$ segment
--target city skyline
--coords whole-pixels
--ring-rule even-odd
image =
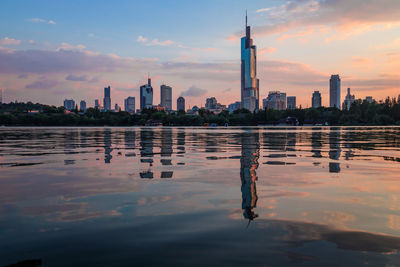
[[[113,103],[123,104],[126,96],[133,96],[139,99],[139,86],[146,82],[147,72],[151,72],[155,89],[164,82],[174,89],[173,100],[181,95],[185,97],[187,106],[201,106],[207,97],[215,96],[221,103],[228,105],[240,99],[240,37],[244,35],[243,28],[244,10],[248,9],[253,39],[258,48],[258,77],[260,81],[260,98],[264,99],[270,91],[283,91],[297,97],[297,106],[310,107],[310,95],[317,90],[321,92],[322,106],[329,106],[329,85],[327,80],[331,74],[338,73],[342,79],[342,90],[349,87],[355,91],[358,98],[372,97],[378,100],[388,96],[394,97],[398,95],[400,81],[395,72],[399,67],[398,35],[400,31],[399,2],[388,0],[385,6],[378,1],[370,1],[368,6],[357,0],[350,3],[339,1],[330,1],[330,7],[325,1],[276,1],[270,4],[263,1],[254,1],[251,6],[238,0],[229,14],[220,15],[226,2],[206,2],[202,4],[152,1],[148,3],[123,1],[116,5],[100,2],[95,5],[83,4],[80,9],[72,13],[73,5],[62,1],[55,4],[45,1],[17,3],[26,6],[22,12],[16,13],[16,3],[6,1],[2,2],[0,32],[0,88],[4,89],[4,103],[16,100],[38,102],[60,106],[62,99],[72,98],[78,101],[84,98],[89,104],[102,97],[101,90],[109,84],[113,89]],[[167,11],[174,11],[182,15],[167,22],[156,16]],[[127,14],[135,10],[148,11],[157,19],[144,23],[144,13],[138,11],[135,19]],[[154,103],[160,103],[159,94],[154,94]],[[103,22],[99,14],[107,14],[107,22]],[[305,19],[303,15],[311,13],[313,19]],[[171,27],[180,21],[186,21],[179,27]],[[335,13],[341,13],[344,19],[335,17]],[[60,12],[59,5],[68,12]],[[175,110],[177,101],[171,101]],[[201,13],[209,14],[202,18]]]

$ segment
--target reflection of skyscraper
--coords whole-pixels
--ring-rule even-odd
[[[330,146],[329,153],[329,158],[335,160],[339,160],[341,152],[340,143],[340,129],[338,128],[330,128],[329,139],[329,148]],[[339,173],[340,171],[340,163],[336,162],[330,162],[329,165],[329,172],[335,173]]]
[[[178,150],[177,154],[185,154],[185,142],[186,137],[185,130],[179,130],[177,136],[177,150]]]
[[[103,139],[104,143],[104,155],[105,153],[104,159],[105,163],[110,163],[112,158],[111,151],[112,153],[112,149],[111,147],[112,143],[111,138],[112,138],[111,131],[110,129],[105,129],[104,131],[104,135]]]
[[[321,158],[322,157],[321,152],[322,144],[321,139],[322,135],[320,131],[321,130],[314,130],[313,128],[311,139],[311,148],[312,146],[311,152],[313,153],[312,157],[319,158]]]
[[[250,26],[247,26],[247,13],[246,16],[246,36],[241,38],[241,107],[247,109],[252,112],[259,109],[259,80],[256,76],[256,47],[253,43],[253,39],[251,39],[250,30]]]
[[[154,144],[153,143],[154,137],[154,133],[152,129],[141,129],[140,136],[140,155],[142,159],[141,160],[142,163],[150,163],[150,167],[151,167],[153,162],[152,158],[154,157],[153,148]],[[153,178],[153,173],[150,168],[149,169],[140,173],[141,178]],[[146,158],[150,158],[151,159],[146,159]]]
[[[257,199],[256,184],[257,176],[256,171],[258,167],[258,162],[260,150],[259,137],[259,133],[257,132],[255,133],[243,133],[241,140],[242,154],[241,152],[240,167],[241,188],[242,196],[242,204],[243,214],[244,218],[252,220],[259,216],[252,210],[256,207]]]
[[[172,165],[171,161],[171,157],[173,152],[172,129],[170,128],[163,128],[161,134],[161,157],[160,161],[162,165],[167,166],[168,166]],[[173,171],[162,171],[161,174],[161,178],[172,178],[173,174]]]

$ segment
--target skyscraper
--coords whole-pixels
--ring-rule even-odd
[[[330,82],[330,107],[335,107],[339,109],[340,109],[341,105],[340,104],[341,97],[340,93],[341,89],[341,81],[339,75],[331,75]]]
[[[65,99],[64,102],[64,107],[66,110],[70,110],[70,111],[74,109],[75,109],[75,101],[73,99],[67,100],[69,99]]]
[[[166,108],[164,109],[168,111],[172,110],[172,88],[169,86],[165,85],[161,85],[160,88],[160,105]]]
[[[148,78],[148,84],[140,86],[140,109],[142,110],[148,108],[152,108],[153,106],[153,89],[151,85],[151,80],[152,79]]]
[[[100,103],[99,99],[95,99],[94,109],[95,107],[95,109],[99,109],[100,107]]]
[[[350,110],[351,105],[354,101],[355,103],[355,96],[350,94],[350,88],[347,89],[347,94],[344,101],[342,106],[343,110]]]
[[[86,101],[82,100],[81,102],[80,100],[80,111],[86,112],[87,107],[86,106]]]
[[[129,97],[125,99],[124,104],[124,109],[126,112],[133,113],[135,112],[135,97]]]
[[[250,33],[250,26],[247,26],[247,13],[246,16],[246,36],[241,38],[241,107],[247,109],[252,112],[259,109],[259,79],[256,78],[256,47],[253,43]]]
[[[287,109],[296,109],[296,96],[288,96],[287,99]]]
[[[321,107],[322,100],[321,95],[319,91],[314,91],[314,93],[312,95],[312,106],[313,108],[317,108]]]
[[[111,104],[110,89],[111,91],[110,86],[104,88],[104,97],[103,102],[104,110],[107,111],[111,110]]]
[[[279,91],[270,91],[268,97],[264,99],[263,100],[263,108],[265,109],[284,110],[286,109],[286,93],[282,93]]]
[[[181,110],[185,111],[185,100],[181,95],[177,100],[177,111],[180,111]]]

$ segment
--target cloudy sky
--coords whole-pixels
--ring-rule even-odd
[[[318,90],[322,93],[323,104],[328,105],[328,82],[331,74],[339,74],[342,79],[342,99],[349,86],[358,99],[370,95],[378,99],[400,95],[400,0],[254,0],[250,1],[234,0],[211,0],[197,1],[177,0],[115,1],[26,1],[2,0],[0,4],[0,87],[5,101],[30,101],[56,105],[62,105],[64,98],[72,98],[76,101],[86,100],[91,107],[95,99],[103,97],[103,87],[112,86],[112,104],[123,104],[123,99],[129,96],[136,96],[138,107],[139,86],[145,82],[149,73],[152,78],[155,91],[154,104],[159,104],[159,86],[163,83],[173,86],[173,99],[181,95],[185,96],[189,105],[204,105],[206,97],[213,96],[224,105],[240,100],[240,39],[244,31],[244,13],[247,8],[254,40],[258,50],[258,75],[260,79],[260,97],[265,98],[270,90],[278,90],[297,96],[297,102],[304,107],[310,107],[312,91]]]

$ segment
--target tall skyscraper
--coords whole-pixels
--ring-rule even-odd
[[[347,89],[347,94],[344,101],[342,106],[343,110],[350,110],[351,105],[354,101],[355,103],[355,96],[350,94],[350,88]]]
[[[95,109],[99,109],[100,107],[100,103],[99,99],[95,99],[94,107]]]
[[[80,100],[80,111],[86,112],[87,108],[86,105],[86,101],[82,100],[81,102]]]
[[[104,97],[103,102],[104,110],[106,111],[110,111],[111,109],[111,103],[110,90],[111,90],[110,86],[104,88]]]
[[[246,36],[241,38],[241,107],[247,109],[252,112],[259,109],[259,80],[256,76],[256,47],[253,43],[250,33],[250,26],[247,26],[247,13],[246,16]]]
[[[74,109],[75,109],[75,101],[72,99],[65,99],[64,102],[64,107],[66,110],[70,110],[70,111]]]
[[[185,100],[181,95],[179,98],[178,96],[177,103],[177,111],[183,110],[184,112],[185,110]]]
[[[166,108],[164,109],[168,111],[172,110],[172,88],[169,86],[165,85],[161,85],[160,88],[160,105]]]
[[[135,97],[129,97],[125,99],[124,105],[124,109],[126,112],[133,113],[135,112]]]
[[[153,89],[151,85],[151,80],[152,79],[148,78],[148,84],[140,86],[140,109],[142,110],[146,108],[152,108],[153,106]]]
[[[282,93],[278,91],[270,91],[268,97],[264,99],[263,100],[263,108],[265,109],[284,110],[286,109],[286,93]]]
[[[340,103],[341,97],[340,93],[341,89],[341,81],[339,75],[331,75],[330,82],[330,107],[337,107],[339,110],[341,107]]]
[[[296,96],[288,96],[287,99],[287,109],[296,109]]]
[[[312,107],[314,108],[318,108],[322,106],[322,100],[321,95],[319,91],[314,91],[314,93],[312,95]]]

